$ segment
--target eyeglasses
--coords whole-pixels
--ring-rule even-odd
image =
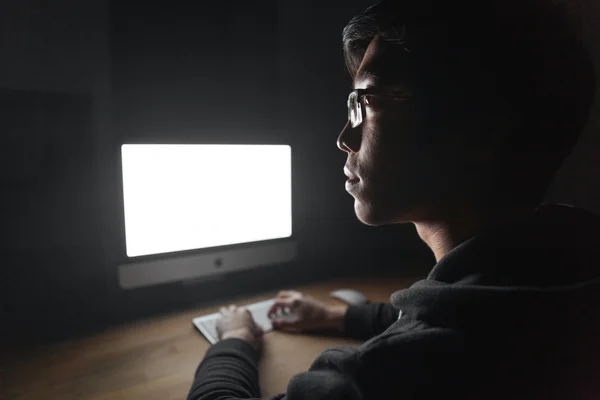
[[[352,128],[358,127],[363,121],[363,109],[361,99],[366,96],[383,97],[394,99],[410,99],[412,96],[386,93],[372,88],[367,89],[355,89],[349,94],[348,101],[348,120],[350,121]]]

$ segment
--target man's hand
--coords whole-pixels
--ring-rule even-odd
[[[277,311],[282,309],[295,315],[293,318],[280,318],[272,319],[273,327],[282,331],[293,332],[301,332],[335,330],[333,331],[343,332],[344,328],[344,317],[348,306],[344,305],[340,306],[329,305],[318,300],[312,297],[296,291],[282,291],[276,296],[274,304],[267,313],[272,318]]]
[[[217,322],[216,329],[220,339],[236,338],[246,340],[259,351],[262,345],[263,333],[262,329],[256,325],[249,311],[242,308],[239,308],[234,305],[230,305],[229,307],[222,307],[220,310],[222,316]]]

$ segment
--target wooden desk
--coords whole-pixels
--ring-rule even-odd
[[[179,400],[184,399],[190,387],[195,369],[210,345],[193,327],[190,320],[194,317],[218,311],[219,304],[109,329],[96,335],[47,346],[7,359],[0,381],[0,399],[23,400],[67,400],[76,399],[99,400],[110,399]],[[266,334],[260,369],[261,384],[263,397],[285,390],[288,381],[294,374],[306,370],[314,358],[326,348],[355,342],[345,339],[318,336],[285,334],[278,332]],[[334,301],[327,296],[330,290],[341,288],[355,288],[366,294],[371,301],[387,302],[391,293],[395,290],[409,285],[413,281],[388,278],[348,279],[295,288],[322,300]],[[250,303],[273,297],[276,291],[234,301],[238,304]]]

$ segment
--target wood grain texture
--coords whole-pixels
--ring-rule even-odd
[[[194,317],[217,311],[219,305],[212,305],[108,329],[95,335],[46,346],[6,358],[3,381],[6,391],[0,395],[12,400],[56,399],[65,400],[77,399],[100,400],[110,399],[179,400],[185,398],[191,384],[195,369],[210,345],[193,327],[190,320]],[[349,339],[312,335],[288,334],[277,332],[266,334],[260,369],[261,386],[264,397],[285,390],[288,381],[294,374],[306,370],[317,355],[327,348],[339,345],[357,344]],[[411,280],[399,278],[367,278],[331,281],[303,287],[293,288],[330,302],[335,302],[327,296],[331,290],[342,288],[360,289],[372,301],[387,302],[393,291],[409,285]],[[231,302],[241,305],[270,298],[277,292],[269,292]]]

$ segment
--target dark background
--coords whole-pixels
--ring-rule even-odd
[[[334,145],[346,117],[345,100],[351,84],[343,64],[340,33],[349,18],[369,5],[371,1],[348,0],[337,6],[315,1],[266,0],[262,1],[226,0],[211,2],[109,0],[6,0],[0,4],[0,94],[2,225],[0,274],[2,335],[50,340],[124,321],[254,291],[356,273],[378,274],[393,269],[410,269],[415,265],[427,267],[434,263],[427,249],[419,241],[412,226],[369,228],[360,224],[354,216],[351,198],[344,192],[342,168],[346,157]],[[117,286],[117,266],[123,259],[122,249],[118,151],[121,143],[134,142],[216,142],[289,143],[294,151],[294,233],[301,249],[297,263],[232,274],[208,281],[124,291]],[[574,154],[568,159],[548,195],[548,200],[574,204],[600,213],[600,147],[599,138],[600,114],[597,109]],[[589,40],[599,54],[600,30],[595,21],[600,7],[590,0],[583,5]]]

